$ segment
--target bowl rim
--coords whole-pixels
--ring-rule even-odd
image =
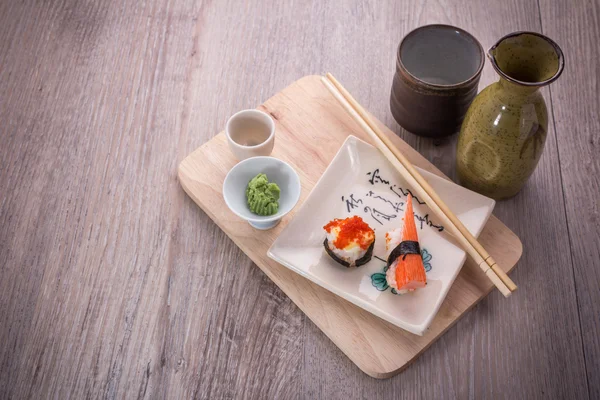
[[[278,220],[282,218],[290,212],[295,207],[299,200],[302,190],[301,181],[299,175],[291,165],[284,161],[275,157],[269,156],[256,156],[241,161],[229,170],[223,182],[222,192],[222,196],[229,209],[235,214],[246,221],[259,222],[270,222]],[[232,206],[227,199],[225,188],[229,178],[235,170],[240,169],[245,165],[259,160],[261,159],[269,159],[275,162],[283,165],[291,171],[292,175],[295,179],[298,189],[296,197],[292,199],[290,208],[284,212],[282,211],[270,216],[262,216],[256,215],[255,217],[249,218],[241,214],[236,210]]]
[[[426,87],[442,89],[453,89],[466,86],[479,79],[483,70],[485,63],[485,52],[480,42],[475,36],[463,29],[452,25],[442,24],[428,24],[416,28],[407,33],[401,40],[397,48],[396,57],[397,67],[410,76],[413,80]],[[464,81],[451,84],[436,84],[425,81],[417,77],[409,71],[402,61],[401,52],[403,45],[409,37],[422,30],[432,29],[433,28],[438,28],[446,30],[454,30],[471,39],[479,50],[480,58],[480,63],[475,73]]]

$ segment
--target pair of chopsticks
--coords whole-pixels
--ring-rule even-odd
[[[364,109],[334,77],[331,73],[327,73],[325,77],[321,78],[326,87],[343,107],[371,138],[374,144],[398,171],[408,183],[415,192],[444,224],[458,241],[466,252],[472,257],[486,275],[506,298],[518,288],[477,240],[466,228],[455,215],[439,197],[433,189],[402,153],[395,147],[391,141],[375,124]]]

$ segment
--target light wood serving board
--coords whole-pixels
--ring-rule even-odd
[[[225,134],[221,132],[182,161],[179,167],[179,179],[186,192],[215,222],[292,300],[362,371],[375,378],[386,378],[397,374],[424,351],[466,312],[491,291],[493,286],[469,257],[425,336],[417,336],[388,323],[320,287],[267,257],[267,250],[295,213],[293,209],[274,230],[258,231],[230,211],[222,198],[222,184],[226,174],[237,162],[228,148]],[[301,176],[302,194],[296,210],[306,198],[348,135],[352,134],[368,142],[368,138],[346,112],[341,108],[323,85],[318,76],[307,76],[297,81],[258,107],[272,116],[276,124],[276,138],[273,156],[290,163]],[[513,269],[522,254],[522,245],[518,237],[500,221],[492,215],[479,238],[480,242],[507,272]],[[446,177],[415,150],[378,121],[383,130],[412,163],[439,176]]]

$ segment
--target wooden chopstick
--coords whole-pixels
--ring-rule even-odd
[[[515,285],[498,266],[494,268],[488,264],[491,258],[478,242],[478,246],[487,256],[482,255],[467,237],[471,235],[472,241],[477,242],[463,225],[441,200],[430,186],[406,158],[395,147],[391,142],[372,121],[364,109],[329,72],[326,78],[322,76],[322,81],[336,99],[371,138],[376,146],[388,160],[392,163],[418,195],[426,202],[429,207],[443,222],[465,250],[469,254],[498,289],[507,297],[511,294],[511,286],[517,289]],[[510,286],[506,284],[496,270],[500,270]],[[460,230],[461,226],[465,233]]]
[[[515,291],[518,287],[497,264],[495,261],[477,240],[439,197],[427,182],[404,156],[393,144],[387,136],[383,134],[379,128],[374,123],[364,109],[336,79],[331,73],[327,73],[327,77],[336,88],[340,91],[343,96],[372,129],[377,135],[394,154],[430,196],[438,206],[448,217],[460,232],[469,242],[511,291]]]

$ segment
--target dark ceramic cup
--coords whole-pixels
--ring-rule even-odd
[[[484,53],[481,44],[471,35],[462,29],[446,25],[428,25],[417,28],[405,36],[398,47],[396,70],[392,86],[390,104],[392,115],[399,124],[408,131],[421,136],[432,137],[441,137],[451,135],[458,132],[465,114],[476,94],[480,77],[485,61]]]

